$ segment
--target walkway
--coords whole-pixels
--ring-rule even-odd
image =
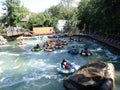
[[[29,30],[25,29],[27,30],[23,30],[19,31],[16,30],[9,32],[8,31],[6,36],[10,37],[13,36],[19,36],[23,35],[28,36],[32,36],[33,34],[33,32]]]
[[[120,41],[118,40],[111,39],[100,36],[96,35],[87,35],[90,37],[94,39],[104,43],[110,46],[115,47],[115,48],[120,50]]]
[[[22,31],[18,32],[16,31],[12,31],[14,32],[7,32],[7,36],[15,36],[22,35],[24,33]]]

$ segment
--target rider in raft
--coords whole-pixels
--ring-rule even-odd
[[[61,64],[63,69],[70,69],[70,64],[66,62],[68,61],[65,59],[64,58]]]
[[[35,44],[37,45],[32,48],[36,49],[40,48],[39,44]]]

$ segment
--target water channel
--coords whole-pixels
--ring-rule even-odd
[[[83,38],[81,42],[77,42],[73,41],[74,42],[69,42],[68,45],[64,46],[64,48],[56,50],[52,52],[46,52],[43,50],[42,50],[39,52],[32,52],[30,49],[37,43],[39,43],[42,47],[42,41],[38,40],[25,40],[26,44],[22,46],[18,46],[16,43],[16,41],[8,42],[6,45],[0,46],[0,90],[65,90],[63,86],[63,80],[69,76],[64,76],[60,74],[57,73],[56,69],[59,64],[65,58],[70,62],[76,66],[76,68],[78,68],[83,65],[93,60],[95,61],[97,60],[102,61],[100,60],[105,61],[113,63],[115,67],[115,90],[120,90],[120,51],[101,43],[95,40],[88,38]],[[71,55],[68,53],[67,52],[69,47],[73,45],[77,45],[80,52],[84,47],[85,45],[89,46],[89,50],[93,53],[93,55],[89,57],[83,57],[79,55]],[[69,39],[67,38],[63,38],[67,40]]]

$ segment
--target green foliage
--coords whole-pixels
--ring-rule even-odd
[[[76,25],[78,21],[77,20],[77,15],[78,9],[76,8],[74,8],[68,11],[67,19],[67,22],[64,27],[65,32],[68,32],[72,30],[73,31],[74,29],[75,31],[77,26]]]
[[[110,34],[111,32],[111,34],[115,33],[114,34],[118,32],[119,34],[120,22],[120,12],[119,7],[120,9],[120,4],[119,0],[81,0],[80,4],[79,2],[78,11],[78,21],[79,21],[78,25],[81,30],[84,26],[85,23],[86,25],[86,31],[90,30],[92,31],[96,31],[98,32]]]
[[[4,0],[6,1],[2,2],[3,6],[3,10],[6,11],[6,12],[3,17],[2,22],[5,23],[6,23],[11,26],[16,26],[17,24],[18,23],[19,23],[21,19],[25,17],[25,16],[29,14],[29,13],[28,9],[23,6],[20,5],[20,0]]]
[[[76,15],[77,11],[77,8],[74,8],[70,10],[67,8],[61,5],[55,5],[57,6],[53,6],[49,8],[49,9],[44,12],[36,14],[37,13],[32,13],[29,20],[28,25],[29,23],[28,27],[31,29],[33,28],[31,27],[36,27],[37,26],[42,27],[46,27],[50,26],[54,27],[56,32],[58,32],[57,26],[56,28],[59,19],[68,20],[68,24],[67,22],[66,27],[70,28],[68,27],[72,26],[76,26],[75,25],[77,22],[77,15],[76,17],[77,13]],[[68,28],[67,30],[69,30]]]
[[[49,14],[51,13],[45,12],[41,13],[37,13],[39,14],[33,13],[31,14],[28,24],[28,28],[32,30],[33,27],[55,27],[58,21],[59,20],[55,17],[51,17],[53,16]]]
[[[6,34],[8,32],[4,29],[0,29],[0,33],[2,34]]]
[[[51,16],[57,18],[57,20],[62,19],[63,20],[67,20],[67,22],[64,28],[64,31],[67,32],[74,28],[76,26],[77,20],[77,8],[73,8],[69,9],[69,8],[63,5],[56,5],[58,6],[53,6],[47,10],[48,14],[49,12]],[[57,24],[57,23],[56,22],[56,24]]]
[[[73,6],[73,2],[75,5],[75,0],[61,0],[61,4],[68,9],[71,9]]]
[[[29,14],[29,10],[22,5],[20,5],[20,0],[5,0],[3,3],[3,10],[7,11],[5,12],[7,13],[2,16],[2,22],[5,23],[6,23],[11,26],[21,26],[25,28],[29,28],[31,31],[33,27],[54,27],[57,33],[58,31],[58,30],[56,26],[57,26],[58,20],[62,19],[63,20],[67,20],[66,27],[65,25],[65,30],[70,30],[74,28],[72,27],[76,27],[77,21],[77,14],[78,10],[77,8],[73,8],[73,7],[68,8],[69,5],[70,7],[71,1],[73,4],[74,0],[63,0],[62,4],[59,4],[55,6],[53,6],[48,9],[44,12],[38,13],[33,13]],[[25,15],[30,15],[29,20],[29,21],[25,23],[26,22],[21,22],[21,20],[25,17],[27,16]]]

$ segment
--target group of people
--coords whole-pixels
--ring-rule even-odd
[[[46,48],[44,49],[54,49],[55,43],[55,41],[53,40],[49,40],[51,41],[46,41],[43,46]]]
[[[66,61],[68,60],[64,59],[63,60],[61,64],[63,69],[70,69],[70,64]],[[37,45],[32,48],[36,49],[40,48],[39,44],[35,44]]]
[[[74,38],[70,37],[69,40],[69,41],[73,41],[80,42],[82,40],[79,36],[79,38]]]
[[[64,40],[63,40],[57,39],[59,40],[50,40],[45,42],[43,46],[46,48],[44,49],[50,49],[54,50],[59,48],[59,49],[63,47],[63,46],[67,44],[68,43]]]

